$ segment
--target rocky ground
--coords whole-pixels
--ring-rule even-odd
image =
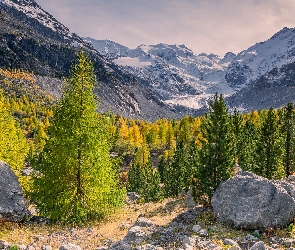
[[[127,203],[124,208],[106,221],[100,224],[96,223],[80,226],[72,226],[54,225],[46,224],[46,221],[30,222],[22,224],[8,223],[2,223],[0,227],[0,249],[8,249],[14,245],[18,245],[19,249],[38,250],[62,249],[67,250],[92,249],[109,249],[114,250],[135,249],[139,250],[166,249],[182,249],[186,250],[195,249],[231,249],[233,250],[244,249],[258,250],[263,249],[293,249],[292,246],[295,246],[295,232],[291,224],[287,229],[279,230],[270,229],[264,232],[256,230],[234,230],[231,226],[220,224],[215,217],[212,210],[199,206],[191,208],[186,207],[186,198],[164,200],[162,203],[152,204],[152,203],[140,205]]]

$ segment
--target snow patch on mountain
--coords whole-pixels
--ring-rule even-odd
[[[60,23],[51,15],[47,12],[42,9],[35,1],[27,0],[1,0],[1,2],[9,7],[15,8],[15,9],[24,13],[29,17],[33,18],[37,20],[46,27],[47,27],[53,30],[53,31],[57,31],[61,32],[65,35],[69,36],[71,35],[69,29]]]
[[[83,38],[88,42],[100,53],[104,55],[133,75],[142,83],[156,91],[161,97],[163,101],[171,105],[180,105],[188,108],[197,109],[203,106],[206,99],[217,91],[224,91],[221,93],[231,93],[233,92],[224,79],[227,68],[235,56],[232,52],[228,52],[223,59],[214,54],[205,54],[195,55],[193,51],[188,48],[184,45],[170,45],[163,43],[155,45],[141,45],[134,49],[130,49],[125,46],[119,44],[108,40],[97,40],[90,38]]]
[[[229,84],[233,87],[240,88],[247,85],[260,77],[274,68],[278,68],[284,65],[295,61],[295,28],[290,29],[285,27],[274,35],[269,39],[267,41],[258,43],[243,51],[239,53],[231,63],[228,68],[226,75],[226,79]]]

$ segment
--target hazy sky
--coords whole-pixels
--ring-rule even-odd
[[[160,43],[175,44],[184,44],[198,54],[203,52],[208,53],[214,53],[222,56],[226,52],[231,51],[236,53],[248,48],[255,43],[265,41],[284,27],[295,28],[295,0],[35,0],[41,7],[74,32],[81,36],[88,36],[99,40],[108,39],[134,49],[141,44],[151,45]]]

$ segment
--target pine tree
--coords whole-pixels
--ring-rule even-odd
[[[130,169],[128,175],[128,191],[133,192],[137,192],[142,198],[142,202],[153,202],[161,200],[163,198],[163,194],[162,190],[160,186],[160,173],[153,168],[149,151],[146,145],[142,145],[144,146],[138,148],[135,153],[131,168]]]
[[[292,103],[288,103],[286,107],[283,110],[283,124],[282,129],[285,136],[284,139],[284,146],[285,148],[284,153],[285,151],[283,163],[284,165],[286,175],[288,176],[295,171],[295,117],[294,106]]]
[[[111,147],[108,134],[108,120],[102,115],[96,114],[97,106],[97,102],[93,93],[94,85],[96,81],[92,64],[81,51],[78,55],[78,62],[73,66],[70,78],[65,81],[63,95],[54,112],[54,116],[48,131],[49,137],[42,152],[37,157],[34,166],[38,169],[39,173],[34,179],[34,189],[32,193],[32,199],[38,207],[40,214],[48,217],[55,221],[67,221],[80,222],[95,219],[101,219],[110,213],[122,204],[122,191],[119,187],[118,176],[118,172],[112,159],[109,152]]]
[[[202,146],[199,152],[199,156],[200,164],[196,170],[195,177],[197,181],[196,186],[196,191],[198,194],[196,198],[205,202],[209,202],[214,191],[221,182],[231,177],[233,171],[235,159],[234,152],[234,138],[232,128],[233,125],[222,95],[215,94],[214,101],[210,101],[209,110],[209,114],[206,115],[201,127],[202,135],[203,137]]]
[[[278,119],[277,114],[273,108],[270,108],[265,114],[265,116],[262,121],[261,129],[257,143],[255,162],[255,173],[270,179],[278,179],[285,175],[283,165],[283,157],[284,152],[283,147],[283,139],[280,134],[280,129],[278,125]]]
[[[184,141],[178,141],[176,147],[173,157],[170,162],[169,160],[162,162],[163,166],[161,166],[161,172],[163,172],[164,180],[164,188],[166,197],[177,197],[182,191],[184,189],[188,190],[192,183],[193,165],[191,158],[194,153],[189,150],[189,145],[185,144]]]

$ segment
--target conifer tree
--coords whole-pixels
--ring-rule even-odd
[[[265,117],[263,119],[261,129],[257,143],[255,162],[255,173],[270,179],[278,179],[285,175],[283,164],[283,156],[284,152],[283,145],[283,139],[280,134],[280,129],[278,125],[278,119],[277,114],[273,108],[271,108],[265,113]]]
[[[221,182],[231,177],[233,171],[235,159],[234,152],[234,138],[232,128],[232,123],[222,95],[215,94],[214,101],[210,101],[209,110],[209,114],[206,115],[203,121],[201,128],[203,139],[201,148],[199,152],[199,157],[200,163],[196,171],[195,176],[197,180],[196,185],[196,191],[198,194],[196,198],[205,202],[209,202],[214,191]]]
[[[43,150],[38,156],[34,164],[39,173],[34,179],[34,189],[32,193],[32,199],[38,207],[40,214],[48,217],[55,221],[64,221],[81,222],[94,219],[101,219],[110,213],[122,204],[122,191],[119,187],[118,176],[118,172],[112,159],[109,152],[111,147],[108,134],[108,120],[102,115],[96,114],[97,106],[97,102],[93,93],[94,85],[96,81],[92,64],[87,58],[83,52],[78,54],[77,63],[73,66],[70,78],[64,82],[64,86],[63,95],[54,112],[54,116],[49,127],[49,139],[47,140]]]
[[[283,163],[284,165],[286,175],[288,176],[295,171],[295,117],[294,106],[292,103],[288,103],[284,109],[283,110],[283,124],[282,129],[285,136],[284,137],[284,146],[285,148],[284,153],[285,151]]]
[[[142,202],[152,202],[161,200],[163,198],[163,194],[162,190],[160,186],[160,174],[153,168],[149,151],[146,145],[142,145],[144,146],[138,148],[135,153],[131,168],[130,169],[128,175],[128,191],[137,192],[142,198]]]
[[[160,163],[163,164],[161,171],[164,173],[164,188],[166,197],[177,197],[182,191],[184,189],[188,190],[192,183],[193,165],[191,160],[190,162],[190,158],[194,153],[189,150],[189,146],[183,141],[178,141],[176,147],[173,157],[170,162],[168,161]]]

